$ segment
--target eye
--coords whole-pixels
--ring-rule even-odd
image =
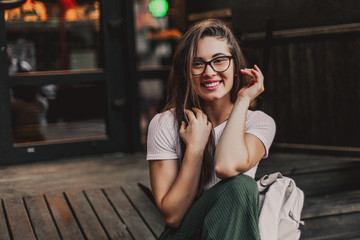
[[[225,63],[228,59],[224,57],[218,57],[220,58],[216,58],[212,60],[213,64],[216,64],[217,65]]]
[[[204,66],[204,63],[200,61],[193,61],[192,66],[192,67],[196,68],[200,68]]]

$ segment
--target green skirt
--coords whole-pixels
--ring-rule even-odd
[[[188,240],[205,239],[234,240],[238,239],[243,240],[255,240],[260,239],[258,224],[259,209],[258,200],[259,194],[255,179],[248,176],[241,174],[232,178],[221,181],[208,190],[192,205],[178,229],[173,229],[166,227],[159,239],[162,240],[175,239]]]

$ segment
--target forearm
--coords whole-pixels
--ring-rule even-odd
[[[200,176],[202,161],[203,154],[199,152],[195,152],[188,148],[185,152],[181,167],[179,172],[175,180],[168,193],[164,197],[161,202],[160,210],[166,222],[170,227],[177,228],[180,224],[182,220],[191,206],[197,194]]]
[[[227,124],[217,146],[215,153],[215,172],[219,178],[226,178],[231,177],[246,171],[250,168],[249,155],[247,144],[245,140],[245,127],[247,112],[250,102],[249,98],[244,97],[238,99],[235,103]]]

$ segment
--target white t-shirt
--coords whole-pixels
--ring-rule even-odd
[[[181,160],[182,157],[178,125],[173,111],[169,110],[154,116],[149,125],[147,144],[147,160]],[[269,150],[275,134],[276,126],[273,119],[262,111],[254,111],[248,110],[246,119],[245,132],[255,136],[264,144],[265,150],[264,158],[268,157]],[[217,145],[220,138],[227,123],[226,121],[213,128],[215,142],[215,146]],[[206,190],[215,184],[221,180],[215,176],[214,172],[211,180],[205,188]],[[251,169],[243,174],[250,176],[254,179],[258,164],[256,165]],[[179,165],[181,166],[181,161]]]

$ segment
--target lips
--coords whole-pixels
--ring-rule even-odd
[[[211,90],[215,89],[220,85],[222,81],[220,80],[213,80],[209,81],[210,80],[206,81],[203,81],[201,84],[202,87],[206,89]]]

